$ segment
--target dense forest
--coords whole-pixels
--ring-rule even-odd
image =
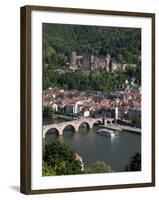
[[[141,78],[141,72],[139,60],[141,53],[141,30],[134,28],[127,28],[109,27],[74,25],[52,24],[43,24],[43,88],[46,89],[51,86],[52,87],[56,86],[68,89],[87,89],[106,90],[113,91],[111,90],[121,89],[121,85],[124,79],[129,79],[133,76],[135,77],[138,84],[140,84]],[[72,51],[76,51],[78,55],[85,53],[91,53],[97,56],[101,55],[105,55],[108,53],[114,58],[116,62],[121,64],[128,63],[132,63],[137,65],[136,69],[129,69],[125,72],[121,73],[112,73],[104,72],[100,71],[89,74],[83,74],[80,72],[73,72],[62,74],[57,71],[55,72],[56,69],[63,69],[67,62],[69,62],[69,58]]]
[[[65,90],[77,89],[80,90],[91,90],[108,91],[110,92],[122,90],[123,84],[124,83],[126,79],[131,79],[132,77],[136,77],[136,83],[140,85],[141,80],[140,73],[141,75],[140,68],[138,67],[136,68],[129,68],[124,72],[119,71],[115,72],[111,72],[101,71],[92,72],[89,74],[83,73],[79,71],[80,72],[70,72],[62,73],[62,74],[56,71],[52,70],[48,70],[43,81],[43,85],[44,89],[46,89],[50,87],[56,87],[61,88]]]

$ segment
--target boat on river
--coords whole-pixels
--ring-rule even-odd
[[[100,129],[95,132],[98,134],[104,136],[110,137],[114,137],[116,135],[114,131],[105,129]]]

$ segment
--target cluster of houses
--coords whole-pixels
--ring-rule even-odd
[[[107,117],[114,117],[115,113],[115,108],[118,107],[119,114],[119,118],[123,119],[127,117],[129,119],[134,118],[132,117],[137,117],[141,118],[141,92],[140,88],[136,87],[137,88],[133,87],[127,92],[120,92],[110,93],[95,91],[86,91],[88,92],[83,91],[73,90],[69,91],[61,90],[53,88],[49,88],[48,90],[43,91],[43,107],[51,107],[55,112],[59,112],[64,114],[65,115],[70,114],[85,117],[95,117],[103,114]]]
[[[110,72],[114,71],[118,69],[125,70],[125,69],[127,66],[136,67],[136,65],[134,64],[126,64],[116,63],[114,59],[114,57],[113,59],[109,53],[108,53],[105,55],[95,56],[92,54],[88,53],[84,53],[81,55],[77,55],[77,53],[75,51],[71,53],[69,63],[67,63],[66,68],[67,69],[75,71],[76,70],[92,70],[90,71],[99,70],[104,70]]]

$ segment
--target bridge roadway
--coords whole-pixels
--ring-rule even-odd
[[[55,124],[44,125],[43,128],[43,137],[44,139],[46,134],[49,130],[53,129],[58,130],[56,131],[60,134],[58,135],[62,135],[64,130],[67,126],[72,126],[76,132],[77,131],[78,131],[80,126],[83,124],[87,124],[88,128],[93,128],[93,126],[96,122],[97,123],[103,124],[103,118],[86,118],[82,117],[82,118],[70,121],[63,122]],[[108,124],[112,124],[114,120],[113,118],[105,118],[105,124],[110,123]]]

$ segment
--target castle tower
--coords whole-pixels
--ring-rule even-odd
[[[91,60],[91,64],[94,62],[94,58],[93,53],[90,58]]]
[[[85,69],[90,70],[91,66],[91,55],[89,53],[85,53],[83,56],[82,63],[82,67]]]
[[[109,71],[110,71],[110,67],[111,57],[109,53],[108,52],[105,59],[106,61],[106,70]]]
[[[77,55],[75,51],[74,50],[71,54],[70,59],[70,64],[71,66],[75,66],[76,64],[77,59]]]

